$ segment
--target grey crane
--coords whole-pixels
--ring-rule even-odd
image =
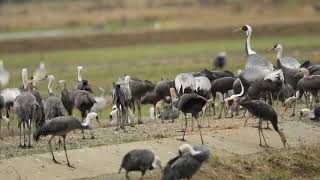
[[[216,69],[223,69],[226,64],[227,61],[226,52],[222,51],[223,52],[219,52],[217,56],[218,57],[215,57],[212,64],[213,64],[213,68]]]
[[[35,123],[36,127],[38,127],[42,125],[45,121],[44,107],[43,100],[40,93],[37,88],[36,85],[37,80],[32,76],[31,76],[28,82],[28,91],[35,96],[36,99],[38,104],[39,104],[39,107],[36,112],[35,117]]]
[[[189,113],[196,119],[198,126],[202,144],[204,144],[204,143],[201,132],[201,128],[200,124],[198,120],[199,114],[202,110],[203,106],[207,103],[207,99],[204,98],[195,93],[190,93],[192,94],[184,94],[180,97],[178,105],[178,109],[184,113],[185,115],[185,130],[184,130],[182,139],[179,140],[185,141],[184,137],[186,132],[187,125],[187,121],[186,114]]]
[[[117,109],[118,109],[117,114],[118,112],[117,119],[117,126],[116,130],[118,130],[120,126],[121,129],[125,129],[125,127],[124,126],[128,119],[127,120],[128,115],[129,103],[130,99],[128,97],[128,93],[127,95],[122,87],[121,89],[121,86],[122,85],[113,83],[112,92],[113,105],[116,105]]]
[[[27,90],[28,86],[27,69],[23,67],[22,72],[22,78],[24,91],[18,96],[16,98],[14,104],[14,108],[17,114],[18,119],[18,121],[19,119],[18,126],[20,130],[20,143],[19,147],[27,148],[26,147],[26,128],[28,128],[28,148],[31,148],[31,132],[32,126],[31,128],[31,123],[35,121],[35,118],[36,112],[40,107],[37,101],[35,96]],[[22,129],[23,127],[24,141],[24,145],[22,146],[21,140],[22,134]]]
[[[228,91],[233,89],[233,84],[236,79],[237,78],[231,77],[222,77],[224,78],[220,78],[213,81],[212,84],[211,92],[214,100],[215,102],[216,97],[216,93],[219,92],[223,95],[223,98],[227,93],[228,95]],[[218,118],[221,118],[222,111],[224,108],[225,102],[223,101]]]
[[[3,64],[3,60],[0,60],[0,82],[2,87],[7,85],[10,79],[10,73],[5,69]]]
[[[305,68],[309,70],[311,76],[312,75],[320,75],[320,65],[318,64],[314,64],[312,63],[308,60],[306,61],[305,62],[301,64],[300,68]]]
[[[316,103],[320,102],[319,101],[318,95],[318,91],[320,88],[320,75],[309,75],[309,70],[305,68],[300,68],[298,72],[298,74],[304,76],[298,82],[297,87],[299,91],[299,99],[301,98],[304,93],[305,92],[307,91],[311,93],[315,98]]]
[[[81,113],[81,121],[83,122],[85,118],[90,111],[92,107],[96,102],[93,95],[89,92],[84,90],[79,90],[71,91],[67,90],[66,85],[66,81],[64,80],[59,80],[58,84],[59,84],[62,89],[61,94],[61,100],[65,108],[67,109],[68,113],[68,114],[72,113],[73,108],[76,107]],[[93,132],[91,132],[91,139],[93,139],[95,138],[93,134]],[[82,131],[83,135],[83,139],[85,139],[84,132],[85,131]]]
[[[45,102],[44,104],[44,108],[46,120],[52,119],[56,117],[63,116],[64,116],[65,110],[65,109],[61,100],[61,99],[53,94],[53,90],[52,88],[55,77],[52,75],[50,74],[46,76],[45,79],[48,80],[48,97]]]
[[[155,110],[154,109],[154,114],[155,120],[157,119],[157,115],[161,112],[157,112],[156,106],[157,102],[161,100],[160,96],[157,94],[155,90],[148,92],[141,98],[141,104],[152,104]]]
[[[33,137],[35,141],[39,141],[40,137],[43,136],[51,135],[51,136],[48,142],[52,156],[54,162],[58,164],[60,164],[55,158],[52,150],[51,143],[52,139],[56,136],[59,136],[63,138],[63,143],[65,154],[67,161],[67,165],[74,168],[74,166],[70,165],[67,153],[65,141],[66,139],[66,135],[71,131],[79,129],[82,130],[86,129],[90,129],[90,124],[91,120],[96,119],[99,124],[100,124],[97,114],[94,112],[92,112],[88,114],[84,123],[82,123],[76,118],[72,116],[62,116],[54,118],[48,121],[40,128],[34,133]]]
[[[171,98],[170,97],[170,88],[175,88],[175,81],[171,80],[162,80],[158,82],[155,88],[155,92],[160,96],[160,99],[164,100],[168,99],[167,97]]]
[[[69,116],[71,116],[73,115],[74,103],[75,99],[76,91],[69,91],[67,88],[66,81],[64,80],[59,80],[58,83],[61,89],[61,97],[60,97],[63,104]]]
[[[93,93],[91,86],[88,81],[89,80],[83,80],[81,74],[82,69],[83,71],[83,66],[77,66],[78,78],[78,83],[76,87],[77,90],[82,90],[87,91]]]
[[[191,179],[197,172],[200,168],[204,162],[208,160],[210,156],[210,152],[206,146],[202,145],[198,145],[192,146],[188,144],[184,144],[179,147],[179,155],[172,159],[168,161],[167,165],[166,165],[162,174],[162,180],[174,180],[187,179]]]
[[[158,168],[162,169],[160,158],[157,156],[151,151],[147,149],[134,149],[125,154],[125,155],[122,160],[122,162],[120,168],[118,172],[119,174],[121,171],[121,169],[125,169],[126,173],[125,175],[128,180],[129,178],[129,177],[128,173],[132,171],[139,171],[141,172],[141,176],[142,180],[144,175],[146,171],[149,170],[154,170],[152,169]]]
[[[268,104],[262,101],[258,100],[242,100],[241,102],[240,100],[240,105],[248,109],[249,112],[253,115],[259,118],[258,130],[259,134],[260,146],[262,146],[261,139],[261,134],[263,138],[266,146],[268,146],[262,130],[262,121],[271,121],[272,124],[274,129],[279,135],[284,147],[285,147],[286,143],[286,138],[283,132],[279,129],[278,124],[278,119],[276,111]]]
[[[133,101],[135,102],[138,110],[138,124],[140,124],[142,123],[141,110],[141,99],[146,93],[154,90],[155,86],[151,81],[147,80],[142,80],[135,78],[130,78],[129,85]]]

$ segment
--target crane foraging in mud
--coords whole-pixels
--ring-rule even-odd
[[[278,124],[278,119],[276,111],[268,104],[262,101],[258,100],[244,100],[240,102],[240,105],[248,109],[249,112],[253,115],[259,118],[258,130],[259,134],[260,146],[262,146],[261,139],[261,134],[263,138],[266,146],[268,146],[262,130],[262,121],[271,121],[272,124],[274,129],[279,135],[284,147],[286,146],[286,138],[283,132],[279,129]]]

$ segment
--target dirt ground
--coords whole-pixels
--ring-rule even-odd
[[[0,150],[0,179],[42,179],[124,179],[124,173],[117,174],[121,159],[126,152],[134,148],[147,148],[152,150],[161,157],[163,166],[173,156],[171,152],[176,153],[178,148],[183,142],[176,140],[183,134],[177,130],[180,130],[180,122],[171,123],[151,122],[147,122],[142,125],[138,125],[134,128],[128,127],[126,133],[122,131],[114,131],[115,127],[110,127],[98,128],[94,130],[97,139],[88,139],[82,140],[80,132],[70,133],[67,139],[67,147],[70,160],[76,169],[67,168],[63,149],[55,150],[55,156],[62,164],[54,164],[51,159],[51,155],[48,151],[47,143],[48,137],[40,139],[40,142],[33,144],[35,148],[31,149],[21,149],[17,147],[19,140],[18,136],[10,137],[6,137],[1,141]],[[258,145],[259,142],[257,129],[251,126],[256,124],[257,119],[251,119],[247,127],[243,127],[244,119],[239,117],[231,119],[215,119],[208,117],[210,120],[210,127],[204,127],[202,130],[204,137],[205,143],[215,155],[224,156],[256,154],[263,151],[283,148],[279,136],[272,130],[264,130],[269,144],[272,148],[266,149]],[[320,134],[320,127],[317,122],[307,120],[297,121],[298,117],[293,118],[279,119],[279,126],[286,135],[289,147],[294,147],[303,144],[313,144],[319,142]],[[194,144],[200,144],[200,139],[197,128],[193,132],[189,129],[186,137],[187,143]],[[139,173],[132,173],[131,178],[139,177]],[[155,172],[148,172],[147,176],[151,175]],[[205,119],[203,126],[208,125]],[[89,133],[85,134],[89,137]]]

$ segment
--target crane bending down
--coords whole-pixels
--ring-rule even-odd
[[[54,118],[48,121],[40,128],[34,133],[33,137],[35,141],[39,141],[40,137],[40,136],[44,136],[51,135],[51,137],[48,142],[52,156],[54,162],[58,164],[60,164],[55,158],[52,149],[51,143],[52,139],[56,136],[61,136],[63,139],[63,145],[68,166],[71,167],[75,168],[74,166],[70,165],[67,153],[66,148],[65,142],[66,136],[69,132],[78,129],[82,130],[86,129],[90,129],[89,123],[95,118],[100,125],[100,121],[98,119],[97,113],[93,112],[92,112],[88,114],[84,123],[82,123],[76,118],[72,116],[63,116]]]

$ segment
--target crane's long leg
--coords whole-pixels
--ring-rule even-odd
[[[202,144],[204,144],[204,143],[201,131],[201,127],[199,123],[198,118],[195,118],[197,122],[200,135]]]
[[[194,119],[191,114],[191,123],[192,123],[191,127],[191,131],[194,131]]]
[[[25,122],[23,122],[23,127],[24,139],[24,143],[23,148],[26,148],[26,131]]]
[[[262,128],[262,121],[263,120],[259,119],[259,127],[263,138],[265,143],[265,146],[268,147],[268,145],[265,138]]]
[[[54,135],[52,135],[48,142],[50,149],[53,159],[54,162],[58,164],[62,164],[60,162],[56,161],[55,157],[54,156],[51,144],[52,139],[56,136]]]
[[[33,148],[31,145],[31,137],[32,127],[31,120],[29,120],[28,125],[28,131],[29,129],[28,134],[28,139],[29,137],[28,142],[29,140],[28,144],[28,148]]]
[[[1,135],[1,130],[2,126],[1,128],[2,121],[2,118],[0,117],[1,118],[0,121],[0,139],[3,140],[2,133]],[[9,131],[9,133],[10,133],[10,132]]]
[[[142,124],[141,110],[141,105],[140,100],[137,100],[138,112],[138,124]]]
[[[260,129],[260,118],[259,120],[258,128],[259,138],[259,143],[260,141],[259,145],[262,146],[261,140]]]
[[[244,125],[243,126],[245,127],[247,123],[247,122],[250,118],[250,116],[246,118],[245,121]]]
[[[186,132],[187,126],[187,119],[185,114],[185,129],[184,130],[182,139],[180,139],[178,140],[185,141],[184,137]]]
[[[295,116],[295,112],[296,102],[294,102],[294,105],[292,115],[289,116],[291,117]]]
[[[218,118],[217,116],[218,119],[222,117],[221,116],[223,110],[225,106],[225,102],[224,101],[221,105],[221,107],[220,112]]]
[[[67,152],[66,149],[65,138],[66,140],[66,135],[64,135],[63,137],[62,135],[63,141],[63,143],[65,154],[67,161],[67,165],[72,168],[76,168],[74,166],[70,165],[68,158]]]
[[[20,133],[18,134],[20,134],[19,138],[20,136],[20,145],[17,147],[22,147],[22,142],[21,144],[22,140],[22,130],[21,121],[19,127]]]
[[[83,123],[86,116],[86,112],[81,112],[81,122]],[[84,130],[81,130],[83,136],[82,139],[86,139],[84,134]]]

